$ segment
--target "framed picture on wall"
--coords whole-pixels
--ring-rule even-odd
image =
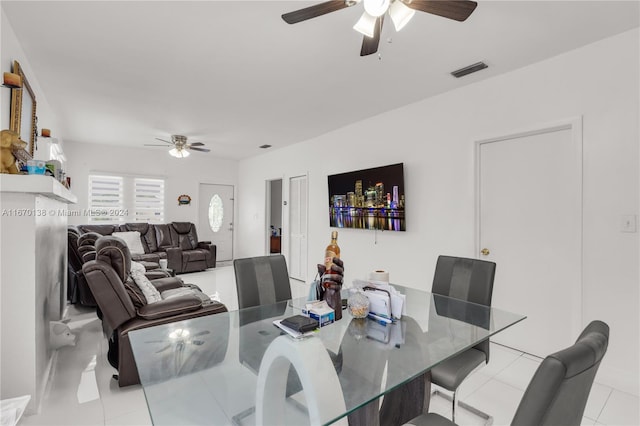
[[[22,78],[22,88],[13,88],[11,95],[11,105],[10,130],[14,131],[19,134],[20,139],[27,143],[26,152],[33,158],[37,135],[36,100],[35,95],[18,61],[14,61],[13,69],[13,73],[19,74]]]

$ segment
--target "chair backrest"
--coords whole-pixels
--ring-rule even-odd
[[[196,229],[194,224],[189,222],[171,222],[170,226],[171,236],[173,245],[182,249],[183,250],[191,250],[197,248],[198,240]]]
[[[80,231],[74,226],[68,226],[68,263],[72,271],[76,272],[81,270],[83,262],[81,256],[78,251],[78,239],[80,235]]]
[[[79,236],[77,242],[78,248],[78,252],[81,257],[83,263],[85,263],[89,260],[95,260],[95,244],[98,239],[102,237],[101,235],[95,232],[88,232]]]
[[[126,223],[120,226],[120,231],[123,232],[139,231],[141,238],[141,242],[145,253],[153,253],[158,251],[158,248],[156,234],[154,227],[154,225],[146,223],[141,222],[137,223]]]
[[[487,306],[491,306],[492,295],[496,264],[492,262],[475,259],[447,256],[438,256],[432,287],[432,293],[446,296]],[[480,343],[473,347],[485,353],[487,362],[489,361],[489,340]]]
[[[239,309],[255,306],[271,304],[282,301],[287,300],[291,298],[291,290],[288,272],[285,259],[283,255],[274,255],[240,259],[234,260],[234,267],[236,279]]]
[[[129,274],[131,266],[131,256],[128,248],[122,239],[111,236],[103,236],[96,241],[97,260],[87,261],[83,266],[83,271],[93,295],[103,315],[103,320],[107,322],[108,326],[113,330],[136,315],[136,309],[126,289],[125,284],[130,279]]]
[[[561,351],[555,353],[545,358],[534,375],[525,392],[511,424],[520,426],[571,425],[580,425],[589,394],[597,371],[601,361],[607,349],[609,336],[609,326],[602,321],[593,321],[585,329],[578,338],[575,344]]]
[[[119,231],[119,225],[97,224],[86,224],[84,225],[77,225],[77,227],[81,233],[95,232],[99,234],[104,236],[106,235],[110,235],[114,232]]]

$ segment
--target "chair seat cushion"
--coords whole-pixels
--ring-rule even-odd
[[[482,351],[472,348],[442,363],[431,369],[432,379],[433,383],[450,391],[455,391],[465,378],[477,367],[486,361],[486,356]]]
[[[199,249],[194,249],[196,250],[191,250],[183,251],[183,259],[187,260],[187,262],[200,261],[205,261],[210,254],[211,253],[207,250]]]

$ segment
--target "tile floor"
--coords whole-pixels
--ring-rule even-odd
[[[121,388],[111,378],[115,371],[106,360],[106,341],[103,336],[100,322],[91,309],[71,307],[68,314],[70,327],[77,336],[77,346],[59,348],[56,364],[39,414],[23,417],[19,425],[108,425],[150,425],[151,421],[146,406],[144,394],[140,386]],[[541,360],[535,357],[492,343],[490,363],[476,372],[465,381],[460,390],[460,398],[471,405],[493,415],[495,425],[508,425],[529,381]],[[639,410],[639,398],[595,382],[584,415],[582,425],[640,425]],[[207,295],[218,292],[220,298],[230,310],[238,309],[233,268],[230,264],[223,264],[214,270],[182,275],[183,280],[199,285]],[[431,399],[430,410],[450,417],[451,407],[449,401],[437,396]],[[458,409],[457,422],[462,425],[482,425],[481,419]],[[292,282],[293,297],[301,297],[307,294],[308,285],[298,282]]]

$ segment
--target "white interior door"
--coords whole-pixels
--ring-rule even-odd
[[[307,176],[290,177],[289,204],[289,257],[287,261],[290,277],[299,280],[306,281],[305,275],[307,271],[307,210],[308,203],[307,186]]]
[[[216,246],[217,256],[217,261],[229,261],[233,259],[233,228],[234,206],[234,187],[230,185],[204,184],[200,184],[199,193],[199,222],[197,230],[199,239],[203,241],[212,241]]]
[[[543,357],[572,344],[580,331],[582,302],[581,297],[582,220],[581,207],[581,120],[539,130],[486,141],[478,142],[479,258],[496,262],[497,266],[492,306],[526,315],[526,320],[492,338],[496,342]],[[490,254],[481,255],[485,248]]]

